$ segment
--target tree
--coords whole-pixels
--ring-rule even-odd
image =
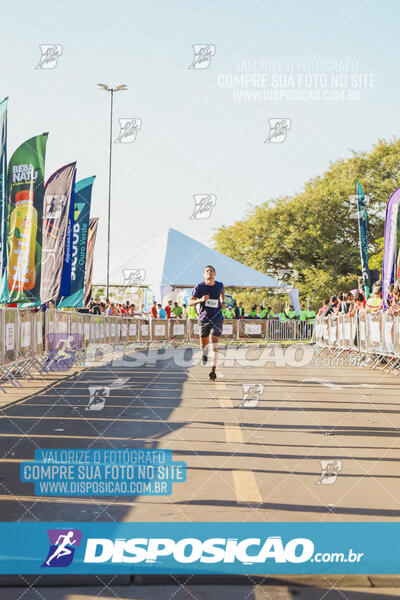
[[[293,271],[299,272],[295,285],[299,287],[301,302],[309,299],[315,305],[319,304],[324,298],[340,291],[357,287],[357,276],[361,274],[357,215],[354,207],[355,183],[358,179],[365,191],[368,216],[369,254],[374,255],[380,251],[379,238],[383,237],[384,217],[387,200],[394,189],[400,185],[400,140],[389,141],[379,140],[370,152],[352,152],[352,157],[335,161],[325,173],[308,181],[300,194],[269,200],[259,206],[253,206],[244,220],[219,229],[214,236],[215,247],[219,251],[262,272],[277,277],[280,270],[287,271],[282,280],[290,282]]]
[[[97,300],[104,296],[105,292],[105,288],[103,287],[97,286],[93,286],[94,295],[94,299]]]
[[[383,238],[378,238],[376,241],[378,245],[379,249],[379,251],[375,254],[369,257],[369,268],[379,270],[380,272],[382,271],[383,255],[383,246],[384,238],[382,237]]]

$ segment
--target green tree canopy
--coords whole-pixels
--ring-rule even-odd
[[[368,219],[369,254],[374,256],[381,249],[378,241],[383,235],[385,208],[389,196],[400,184],[400,140],[395,139],[390,142],[379,140],[370,152],[352,152],[352,157],[335,161],[324,174],[309,180],[300,194],[269,200],[262,204],[251,208],[245,219],[230,226],[223,226],[215,233],[214,240],[217,250],[255,269],[287,281],[292,281],[294,272],[297,276],[296,285],[299,289],[301,300],[309,299],[315,305],[319,304],[324,298],[340,291],[357,287],[357,276],[361,275],[358,239],[358,224],[354,196],[356,192],[355,182],[359,179],[366,195]]]

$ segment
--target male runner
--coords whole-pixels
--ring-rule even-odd
[[[213,266],[209,265],[204,268],[204,281],[196,285],[192,291],[192,296],[189,302],[190,306],[200,305],[199,319],[200,331],[200,343],[202,351],[202,364],[207,365],[208,357],[209,343],[213,351],[213,360],[212,369],[208,376],[212,380],[216,380],[216,371],[218,347],[219,338],[222,332],[223,316],[221,308],[224,301],[225,295],[223,283],[216,281],[215,278],[216,273]]]

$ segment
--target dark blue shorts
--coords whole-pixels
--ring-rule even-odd
[[[200,337],[209,337],[210,334],[216,337],[220,337],[222,333],[223,324],[223,320],[216,321],[199,321],[200,331]]]

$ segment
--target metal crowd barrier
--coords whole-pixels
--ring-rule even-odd
[[[200,332],[198,321],[189,319],[151,319],[131,317],[108,316],[49,309],[44,312],[33,309],[4,308],[0,309],[0,382],[6,380],[16,386],[21,385],[20,378],[28,380],[36,375],[58,370],[68,370],[74,363],[87,364],[91,361],[101,359],[117,350],[126,350],[130,345],[167,344],[172,342],[198,339]],[[285,322],[256,319],[227,319],[223,321],[222,339],[242,340],[256,338],[263,340],[280,340],[311,339],[313,326],[308,323],[290,321]]]
[[[311,339],[312,337],[314,325],[306,321],[287,320],[283,322],[280,322],[276,320],[266,320],[266,337],[270,340],[294,340]]]
[[[385,312],[377,313],[361,313],[352,317],[348,315],[338,315],[316,318],[313,340],[316,346],[316,350],[314,359],[320,366],[342,366],[346,364],[353,366],[367,366],[371,368],[377,368],[389,372],[396,369],[400,364],[400,316],[396,317]]]
[[[310,340],[313,338],[313,334],[314,324],[306,322],[294,321],[288,321],[282,322],[276,319],[271,320],[261,319],[225,319],[223,325],[222,338],[233,339],[257,339],[271,341]],[[197,320],[188,319],[188,339],[198,338],[200,331]]]
[[[38,372],[41,374],[45,374],[45,368],[41,359],[43,352],[43,322],[41,313],[33,313],[29,311],[19,311],[16,309],[9,309],[0,311],[0,337],[1,341],[0,350],[0,380],[6,380],[16,386],[20,385],[19,377],[28,380],[33,378],[31,371]],[[0,385],[0,389],[5,390]]]

